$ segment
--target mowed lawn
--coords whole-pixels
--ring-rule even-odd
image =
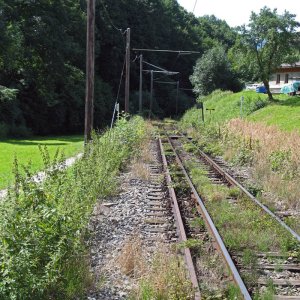
[[[249,120],[254,121],[264,122],[268,125],[275,125],[281,129],[281,130],[290,131],[294,130],[300,132],[300,96],[296,96],[290,97],[282,95],[274,95],[275,98],[279,98],[279,101],[273,103],[255,112],[248,117]]]
[[[31,160],[32,170],[35,172],[42,170],[44,167],[40,151],[37,145],[46,145],[51,157],[53,157],[58,148],[64,153],[65,157],[70,157],[77,154],[83,150],[83,136],[57,136],[53,137],[38,137],[26,139],[8,139],[0,140],[0,190],[5,188],[10,185],[13,179],[12,169],[13,167],[14,158],[17,157],[19,165],[27,165]]]
[[[220,122],[240,117],[241,113],[241,109],[240,100],[242,96],[244,97],[243,108],[243,115],[247,120],[257,122],[262,122],[268,125],[274,125],[284,131],[298,131],[300,134],[300,96],[291,96],[280,94],[281,95],[275,94],[273,96],[276,100],[272,102],[267,102],[268,105],[252,112],[253,108],[258,101],[267,101],[267,95],[263,94],[259,94],[254,91],[241,91],[243,92],[228,94],[220,94],[221,96],[212,97],[207,101],[205,101],[205,108],[214,108],[212,112],[205,111],[205,119]]]

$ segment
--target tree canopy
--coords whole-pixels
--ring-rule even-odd
[[[198,95],[203,96],[207,95],[217,89],[238,91],[242,87],[232,70],[224,48],[221,46],[217,46],[207,51],[197,62],[195,66],[193,74],[190,78],[191,82],[194,86],[194,90]]]
[[[294,52],[297,44],[299,46],[299,33],[297,29],[300,25],[295,19],[295,15],[285,11],[282,15],[278,14],[276,9],[272,10],[269,8],[263,7],[258,14],[252,12],[249,24],[239,27],[239,35],[233,51],[233,56],[232,60],[235,61],[237,68],[245,70],[255,78],[262,81],[266,87],[269,99],[273,99],[269,86],[269,77],[282,63],[286,62],[295,61]]]
[[[0,104],[0,135],[23,135],[27,133],[46,134],[82,132],[84,112],[86,27],[86,1],[54,0],[33,1],[23,0],[0,0],[0,86],[17,91],[9,103]],[[196,51],[200,54],[182,55],[175,53],[144,53],[144,60],[169,70],[179,72],[179,75],[172,77],[157,75],[155,79],[171,81],[180,81],[180,87],[190,89],[189,77],[196,61],[202,54],[213,46],[222,45],[226,50],[235,43],[236,33],[226,23],[213,16],[196,17],[182,8],[176,0],[96,0],[95,101],[95,127],[101,128],[109,123],[118,89],[124,58],[125,49],[123,32],[126,28],[131,27],[131,48],[138,48],[189,50]],[[174,98],[176,85],[164,85],[154,82],[154,113],[159,116],[175,115],[175,102]],[[130,109],[131,113],[137,112],[138,104],[135,100],[139,84],[139,61],[134,59],[138,52],[133,53],[131,67],[131,90]],[[178,107],[181,113],[193,103],[194,94],[185,90],[179,90]],[[143,83],[145,95],[144,109],[148,108],[148,95],[150,88],[150,77],[145,73]],[[120,90],[120,103],[123,108],[124,82]],[[3,117],[3,111],[14,118]]]

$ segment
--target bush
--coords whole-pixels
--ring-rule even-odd
[[[8,126],[4,123],[0,123],[0,138],[6,138],[8,134],[9,130]]]
[[[10,191],[8,198],[0,203],[1,210],[0,223],[0,239],[2,243],[0,250],[0,299],[62,299],[73,299],[84,294],[85,284],[78,284],[78,280],[82,283],[88,277],[85,272],[78,278],[78,269],[88,272],[84,259],[85,249],[83,242],[90,214],[98,197],[103,197],[114,192],[116,184],[115,176],[125,162],[139,147],[144,135],[144,124],[141,118],[134,118],[129,121],[122,119],[118,121],[114,129],[101,135],[93,134],[93,142],[86,146],[84,156],[71,169],[64,169],[56,165],[65,158],[57,152],[52,162],[46,148],[40,148],[45,166],[47,179],[42,183],[33,182],[30,167],[25,167],[25,176],[20,175],[18,161],[14,163],[15,185]]]
[[[9,135],[10,137],[19,138],[26,138],[32,136],[32,131],[24,125],[12,125],[9,129]]]

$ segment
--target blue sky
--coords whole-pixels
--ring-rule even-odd
[[[195,9],[194,14],[197,16],[210,15],[214,14],[217,18],[225,20],[232,27],[248,23],[251,11],[258,12],[264,6],[272,8],[277,8],[279,13],[283,13],[285,9],[291,13],[297,15],[296,19],[300,22],[300,1],[296,0],[289,1],[277,0],[210,0],[198,0]],[[187,11],[191,12],[193,9],[196,0],[177,0],[180,5],[184,7]]]

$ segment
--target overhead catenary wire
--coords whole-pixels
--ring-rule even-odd
[[[198,0],[195,0],[195,3],[192,11],[193,15],[197,4],[197,2]]]
[[[123,34],[125,34],[121,31],[123,31],[122,28],[120,28],[116,27],[112,21],[112,20],[103,1],[101,0],[100,3],[101,3],[104,10],[110,23],[114,29],[115,29]]]
[[[179,50],[162,49],[158,49],[144,48],[135,48],[131,49],[134,51],[138,51],[153,52],[165,52],[174,53],[191,54],[199,54],[202,52],[196,51]]]
[[[192,52],[184,52],[182,51],[178,53],[175,60],[174,60],[173,64],[171,68],[174,69],[175,66],[180,56],[180,55],[187,54],[192,54]],[[192,11],[192,15],[194,13],[197,3],[198,0],[195,0],[194,6]],[[187,37],[185,34],[184,42],[181,44],[185,44],[186,38]],[[184,32],[185,32],[187,28],[187,23],[183,31]],[[161,79],[165,78],[165,76],[162,76]]]
[[[122,69],[119,82],[118,90],[115,103],[112,117],[111,124],[110,128],[112,128],[115,117],[115,114],[119,98],[120,91],[123,77],[124,76],[124,72],[126,60],[126,55],[124,55],[124,60]]]
[[[144,60],[143,59],[143,63],[144,63],[158,69],[164,71],[168,71],[165,69],[160,67],[153,64],[149,63]]]
[[[125,42],[124,35],[126,34],[127,30],[128,29],[123,30],[122,28],[119,28],[113,23],[109,13],[107,10],[107,9],[103,1],[101,0],[100,2],[107,17],[109,22],[113,28],[121,34],[122,40],[122,41],[125,47]]]

